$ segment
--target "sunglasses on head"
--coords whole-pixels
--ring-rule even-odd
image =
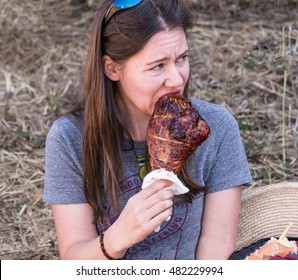
[[[112,18],[115,13],[121,10],[131,8],[139,4],[143,0],[114,0],[114,1],[111,5],[106,14],[105,13],[104,22],[105,24]]]

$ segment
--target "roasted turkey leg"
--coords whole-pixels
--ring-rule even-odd
[[[192,107],[191,102],[181,95],[175,94],[163,96],[155,103],[155,108],[148,125],[147,138],[148,151],[150,156],[150,166],[152,170],[163,168],[176,174],[180,172],[185,161],[194,151],[194,150],[206,140],[210,134],[210,128],[200,115],[198,111]]]

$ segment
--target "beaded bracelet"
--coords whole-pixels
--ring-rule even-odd
[[[126,252],[124,256],[118,259],[116,259],[110,256],[106,251],[104,247],[104,243],[103,239],[104,237],[104,233],[101,233],[99,236],[99,238],[100,248],[104,256],[109,260],[123,260],[127,259],[128,252]]]

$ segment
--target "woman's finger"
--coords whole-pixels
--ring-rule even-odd
[[[140,199],[145,199],[158,192],[161,190],[170,186],[173,184],[171,181],[163,179],[156,181],[141,191],[137,194]]]
[[[144,207],[146,207],[148,209],[155,205],[156,204],[160,202],[168,200],[172,200],[174,196],[174,194],[172,190],[167,188],[161,190],[156,193],[153,194],[144,201]]]
[[[152,231],[159,226],[171,216],[173,211],[173,207],[170,207],[156,215],[148,222],[149,226],[152,230]]]

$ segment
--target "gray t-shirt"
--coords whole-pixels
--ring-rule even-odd
[[[211,130],[211,135],[191,156],[190,173],[199,185],[208,186],[208,193],[219,191],[240,185],[251,183],[251,177],[245,152],[236,120],[223,106],[209,103],[193,98],[191,98],[193,105],[209,125]],[[44,195],[44,202],[51,204],[73,204],[86,203],[83,187],[82,158],[82,125],[79,119],[72,115],[67,115],[54,122],[47,136],[46,149]],[[170,220],[162,224],[159,232],[154,232],[145,239],[129,249],[128,259],[195,259],[195,252],[200,234],[204,200],[204,195],[197,195],[191,203],[184,202],[178,197],[174,198],[173,213]],[[120,211],[124,206],[129,198],[141,190],[142,180],[139,174],[140,168],[135,154],[145,154],[146,148],[146,142],[134,141],[134,150],[123,151],[122,160],[124,167],[124,180],[120,182],[121,190],[119,194]],[[104,231],[117,219],[117,215],[107,203],[108,218],[97,224],[98,233]]]

